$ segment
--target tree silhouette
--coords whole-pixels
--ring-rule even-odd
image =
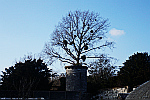
[[[12,66],[8,68],[5,68],[5,71],[2,71],[3,75],[0,76],[2,76],[0,89],[3,90],[14,90],[18,92],[18,97],[22,97],[24,98],[29,96],[30,95],[29,93],[34,90],[50,90],[49,77],[52,76],[52,69],[48,69],[46,64],[42,62],[44,61],[40,59],[36,60],[37,59],[28,59],[30,60],[25,60],[25,62],[20,62],[15,64],[15,66]]]
[[[70,11],[65,17],[63,17],[61,23],[60,21],[51,35],[50,42],[49,42],[45,44],[44,53],[47,55],[50,62],[48,63],[52,64],[56,59],[58,59],[62,62],[66,62],[72,64],[87,64],[85,63],[86,57],[87,59],[89,55],[93,55],[92,56],[98,53],[98,49],[99,50],[106,47],[113,47],[113,42],[109,42],[106,37],[107,29],[109,26],[108,19],[106,19],[102,18],[98,13],[91,12],[89,11],[81,11],[77,10],[73,12]]]
[[[113,76],[115,72],[115,66],[113,66],[113,60],[115,64],[116,61],[118,60],[112,57],[107,57],[107,55],[103,54],[99,56],[101,57],[95,61],[90,63],[90,67],[89,68],[91,69],[88,70],[90,75],[94,77],[94,76],[98,76],[99,78],[108,79],[108,78]]]
[[[149,57],[148,53],[144,52],[146,53],[138,53],[133,55],[129,57],[129,60],[125,60],[127,61],[123,63],[124,65],[120,70],[118,74],[118,76],[122,83],[122,85],[127,85],[131,87],[132,89],[135,86],[139,85],[149,80],[150,80],[150,55]]]
[[[114,62],[118,60],[112,57],[106,57],[108,56],[103,54],[99,56],[102,57],[98,59],[95,61],[90,63],[90,66],[88,72],[89,70],[89,75],[87,80],[88,82],[87,81],[88,85],[88,92],[91,93],[99,93],[100,88],[101,89],[108,88],[112,87],[114,82],[110,83],[110,79],[114,76],[115,70],[116,67],[112,65],[114,64],[112,63],[116,63]]]

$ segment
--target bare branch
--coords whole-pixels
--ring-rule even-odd
[[[51,56],[51,58],[57,58],[61,61],[63,62],[74,63],[72,60],[64,58],[65,57],[59,56],[61,55],[56,52],[51,48],[52,49],[48,48],[46,48],[50,50],[46,50],[45,54],[46,52],[46,54]],[[47,52],[48,51],[50,52]]]
[[[107,29],[109,26],[108,19],[105,19],[101,17],[100,16],[98,13],[96,13],[88,11],[84,11],[84,12],[78,10],[74,12],[71,12],[71,11],[66,15],[68,16],[63,17],[61,22],[57,25],[54,31],[51,35],[51,42],[47,44],[51,45],[49,47],[48,45],[44,51],[44,52],[51,57],[50,59],[54,58],[58,58],[60,61],[69,63],[73,63],[75,62],[79,64],[81,62],[79,62],[83,53],[87,53],[93,50],[98,49],[100,50],[101,48],[106,47],[113,45],[113,43],[112,42],[108,42],[104,39],[106,32],[107,34]],[[68,55],[65,57],[59,56],[63,54]],[[67,59],[65,58],[69,56],[72,59]],[[54,51],[54,48],[55,48],[56,51]],[[65,45],[64,43],[63,41],[65,41]],[[49,49],[49,48],[53,48],[53,49]],[[60,50],[56,50],[56,49],[58,49]]]
[[[106,42],[106,44],[96,47],[89,49],[85,51],[81,52],[82,54],[96,49],[101,49],[102,47],[106,47],[114,43],[112,42]]]

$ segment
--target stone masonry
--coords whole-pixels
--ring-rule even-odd
[[[83,92],[87,92],[87,67],[85,66],[67,66],[65,67],[66,71],[66,91],[74,91]]]

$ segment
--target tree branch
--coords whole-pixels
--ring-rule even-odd
[[[74,63],[72,60],[68,59],[65,58],[61,56],[56,52],[52,51],[54,50],[48,50],[51,52],[44,52],[47,53],[49,56],[50,54],[52,58],[58,58],[60,61],[66,62],[66,61],[70,63]],[[61,60],[61,59],[62,59],[63,60]]]
[[[108,46],[112,44],[112,42],[106,42],[106,44],[93,48],[89,49],[85,51],[81,52],[81,54],[91,51],[97,49],[102,49],[100,48]]]

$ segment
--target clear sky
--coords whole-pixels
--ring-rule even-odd
[[[108,35],[107,35],[110,40],[115,41],[115,48],[112,50],[107,50],[106,54],[107,52],[111,56],[116,58],[120,60],[114,65],[119,66],[128,59],[128,57],[137,52],[147,52],[150,54],[150,25],[150,0],[0,0],[0,71],[4,70],[5,67],[9,67],[15,64],[15,60],[19,61],[20,58],[29,53],[32,52],[32,54],[37,54],[41,52],[46,42],[49,41],[49,36],[53,31],[55,26],[61,20],[62,16],[65,16],[69,11],[82,10],[82,11],[87,10],[99,12],[103,18],[108,18],[111,26],[110,26],[108,31]],[[64,66],[60,66],[58,71],[64,71]]]

